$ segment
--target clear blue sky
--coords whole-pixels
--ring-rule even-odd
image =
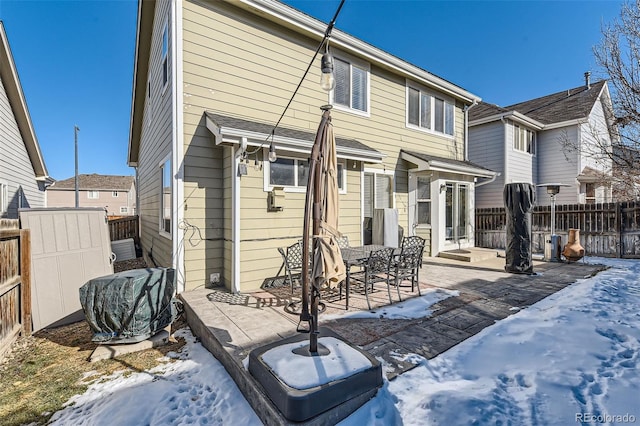
[[[601,24],[618,17],[621,1],[506,1],[346,0],[336,27],[456,84],[492,103],[506,105],[582,85],[583,72],[591,70],[595,80],[599,77],[591,49],[601,38]],[[58,180],[74,176],[74,125],[79,125],[79,173],[134,174],[134,170],[126,166],[135,43],[137,1],[58,1],[0,0],[0,18],[4,23],[35,128],[50,175]],[[285,2],[325,22],[330,21],[340,0],[287,0]]]

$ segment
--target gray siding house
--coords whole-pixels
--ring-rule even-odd
[[[28,208],[45,207],[45,186],[51,183],[34,130],[3,24],[0,20],[0,218],[9,218],[18,219],[18,208]]]
[[[547,183],[562,183],[570,186],[562,189],[556,198],[557,203],[564,204],[611,202],[611,161],[603,151],[601,146],[610,147],[614,142],[611,135],[612,120],[608,119],[606,112],[613,110],[606,80],[591,84],[587,75],[585,85],[564,91],[504,107],[482,102],[469,110],[469,160],[501,173],[495,181],[482,186],[476,186],[476,207],[503,207],[503,189],[505,184],[519,182],[531,183],[535,185]],[[539,187],[537,193],[537,204],[548,205],[550,200],[545,188]]]

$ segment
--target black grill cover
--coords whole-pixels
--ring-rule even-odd
[[[145,340],[172,323],[176,315],[176,310],[172,302],[175,291],[175,270],[168,268],[146,268],[126,271],[90,280],[80,288],[80,300],[86,319],[94,333],[92,341],[100,343],[133,343]]]
[[[533,274],[531,234],[532,211],[536,201],[536,195],[535,188],[532,184],[524,183],[511,183],[505,185],[503,193],[504,201],[506,212],[506,260],[505,271],[513,273]]]

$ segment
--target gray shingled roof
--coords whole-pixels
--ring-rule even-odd
[[[510,111],[506,109],[493,104],[491,104],[484,102],[479,102],[477,105],[469,109],[469,121],[472,121],[492,116],[509,112]]]
[[[604,80],[593,83],[589,89],[584,85],[579,87],[508,106],[503,108],[509,110],[514,110],[519,112],[544,124],[549,124],[585,118],[589,115],[605,83],[605,79]]]
[[[271,134],[274,124],[269,124],[233,117],[223,115],[207,111],[205,114],[219,126],[224,127],[249,131],[267,135]],[[307,131],[300,130],[279,126],[276,130],[275,135],[294,139],[298,139],[313,142],[315,139],[315,133]],[[336,137],[336,143],[338,150],[341,148],[355,149],[368,152],[382,156],[380,152],[354,139]]]
[[[401,150],[401,151],[427,162],[432,161],[437,161],[449,164],[454,166],[471,167],[491,172],[495,172],[494,171],[485,167],[469,161],[463,161],[445,158],[435,156],[417,152],[405,150]]]
[[[589,115],[605,83],[605,79],[592,84],[589,89],[582,86],[504,107],[482,102],[469,110],[469,120],[472,121],[500,114],[516,111],[544,124],[549,124],[585,118]]]
[[[79,188],[81,190],[95,190],[118,191],[129,191],[134,182],[134,176],[128,176],[106,175],[92,174],[78,174]],[[57,181],[47,189],[49,190],[64,190],[75,189],[75,176],[64,180]]]

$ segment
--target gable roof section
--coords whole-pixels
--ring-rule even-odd
[[[37,140],[19,78],[2,21],[0,21],[0,77],[3,83],[23,141],[31,162],[36,178],[42,181],[50,181],[44,160]]]
[[[448,81],[335,28],[331,35],[331,43],[347,52],[360,56],[371,63],[382,67],[404,77],[447,94],[468,104],[481,101],[479,97]],[[133,82],[132,106],[130,124],[130,135],[128,153],[128,164],[136,167],[138,160],[138,152],[143,119],[142,115],[145,104],[146,81],[153,27],[155,0],[139,0],[135,63]],[[259,16],[277,23],[283,27],[318,40],[324,36],[327,24],[277,0],[223,0]]]
[[[209,111],[205,112],[207,128],[215,135],[217,144],[241,144],[245,139],[246,145],[268,147],[271,141],[271,132],[274,125],[219,114]],[[309,153],[317,135],[312,132],[278,126],[273,138],[276,150],[285,150]],[[336,137],[337,157],[376,163],[381,162],[384,155],[378,151],[354,139]]]
[[[115,191],[130,191],[134,182],[134,177],[132,176],[104,175],[94,174],[80,174],[78,176],[79,190],[92,190]],[[47,189],[49,190],[75,190],[75,176],[64,180],[57,181]]]
[[[417,165],[419,171],[426,170],[430,170],[455,173],[463,174],[485,178],[493,178],[499,175],[499,173],[469,161],[463,161],[438,157],[414,151],[401,150],[401,158],[412,163]]]
[[[582,86],[519,103],[505,107],[505,109],[517,111],[545,124],[545,125],[575,120],[584,119],[589,115],[594,105],[601,93],[606,82],[605,79],[592,84],[589,88]]]

